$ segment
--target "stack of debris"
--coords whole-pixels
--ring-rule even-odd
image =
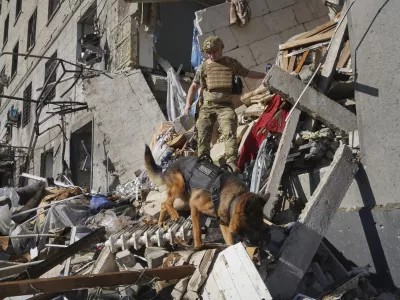
[[[346,8],[335,19],[306,33],[294,37],[280,47],[276,65],[270,69],[261,87],[242,96],[241,101],[246,104],[236,108],[238,119],[237,141],[240,155],[238,166],[243,172],[238,175],[246,184],[249,190],[269,199],[264,209],[266,225],[256,246],[240,242],[230,246],[225,245],[217,221],[204,217],[202,221],[204,249],[194,252],[192,242],[192,222],[187,203],[175,198],[174,207],[181,213],[178,221],[167,220],[161,227],[157,222],[162,202],[167,198],[165,188],[153,185],[144,170],[137,170],[135,180],[119,186],[112,193],[100,194],[77,187],[67,178],[65,183],[26,174],[21,175],[38,182],[20,189],[0,188],[0,258],[0,296],[5,297],[28,295],[25,299],[53,299],[61,295],[68,299],[338,299],[396,299],[393,294],[373,287],[368,280],[368,268],[352,268],[338,255],[324,237],[358,168],[357,122],[355,117],[349,44],[346,32]],[[195,121],[192,117],[182,116],[172,121],[163,122],[155,133],[150,146],[157,163],[164,170],[179,157],[196,155]],[[305,198],[294,189],[290,178],[295,174],[322,167],[326,169],[325,174],[312,196]],[[215,128],[211,157],[216,164],[223,164],[224,144]]]

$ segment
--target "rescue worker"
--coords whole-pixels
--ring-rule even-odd
[[[218,36],[210,36],[204,42],[202,51],[207,54],[208,58],[199,67],[196,73],[187,95],[185,110],[185,114],[188,115],[194,98],[200,87],[202,88],[202,101],[196,125],[198,132],[198,155],[206,154],[210,155],[210,147],[213,128],[216,121],[218,121],[225,144],[225,158],[228,165],[232,168],[234,172],[240,172],[236,164],[238,156],[238,146],[236,141],[237,123],[237,117],[233,107],[232,82],[233,76],[247,77],[253,79],[263,79],[266,74],[259,72],[251,71],[244,67],[235,59],[222,55],[222,51],[224,46],[223,42]]]

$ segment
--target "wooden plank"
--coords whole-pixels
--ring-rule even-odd
[[[328,33],[320,34],[311,37],[299,40],[298,40],[284,44],[279,45],[279,50],[287,50],[292,49],[297,47],[306,46],[312,44],[322,42],[331,39],[333,32],[326,32]]]
[[[296,56],[292,56],[291,58],[290,56],[289,63],[287,71],[289,73],[293,72],[296,59]]]
[[[307,57],[309,53],[309,49],[308,51],[304,52],[302,57],[299,62],[295,71],[297,73],[299,73],[301,70]]]
[[[350,41],[348,40],[346,41],[341,54],[339,58],[339,60],[336,66],[337,69],[344,68],[350,57],[351,52],[350,45]]]
[[[270,219],[270,213],[273,206],[273,200],[278,193],[278,191],[282,175],[284,171],[286,164],[287,157],[290,149],[291,143],[295,134],[301,112],[300,110],[296,108],[293,111],[291,116],[286,124],[279,143],[278,149],[275,155],[274,161],[272,166],[267,184],[266,192],[266,196],[269,200],[264,207],[264,215]]]
[[[255,299],[253,300],[261,299],[257,293],[253,284],[253,283],[247,274],[240,259],[237,254],[233,247],[229,247],[221,256],[225,263],[225,267],[226,267],[236,288],[241,299]],[[251,261],[251,265],[254,266],[252,262]]]
[[[17,278],[13,279],[17,281],[37,278],[53,268],[57,265],[64,261],[78,252],[82,249],[99,240],[103,240],[106,232],[104,226],[97,229],[66,248],[61,249],[60,251],[53,254],[46,258],[46,260],[37,265],[31,266],[24,272],[20,274]]]
[[[192,275],[195,270],[195,267],[188,265],[183,266],[153,269],[149,269],[141,271],[129,271],[113,272],[98,274],[94,274],[75,276],[71,276],[52,278],[37,279],[18,281],[0,283],[0,296],[5,297],[16,296],[30,294],[35,294],[39,291],[46,293],[52,293],[69,291],[77,289],[100,287],[108,287],[120,285],[127,285],[135,283],[140,277],[145,278],[158,278],[158,280],[169,280],[180,279]]]
[[[302,39],[310,37],[320,33],[320,32],[325,30],[329,28],[335,28],[337,24],[337,21],[334,21],[339,18],[341,14],[341,12],[339,12],[334,18],[326,23],[316,27],[316,28],[312,30],[305,33],[298,38],[301,39]]]
[[[286,51],[284,51],[282,59],[282,66],[281,66],[283,70],[287,71],[288,65],[288,61],[289,61],[287,57],[288,53],[287,49]]]
[[[244,247],[239,243],[235,245],[234,244],[234,249],[236,252],[244,267],[245,271],[251,280],[257,292],[261,299],[267,299],[271,296],[270,295],[267,288],[260,275],[256,268],[255,269],[253,263]]]
[[[222,292],[225,299],[241,299],[235,285],[227,269],[226,264],[224,260],[222,252],[221,252],[218,257],[213,267],[213,271],[211,273],[213,274],[217,284],[219,288],[220,293]]]
[[[324,62],[320,77],[318,84],[323,93],[325,93],[329,90],[333,77],[336,72],[336,67],[339,57],[340,50],[344,40],[345,35],[347,28],[347,17],[345,16],[337,30],[335,35],[332,41]]]

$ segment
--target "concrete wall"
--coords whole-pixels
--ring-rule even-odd
[[[400,107],[398,99],[400,74],[398,71],[396,49],[400,48],[400,42],[397,38],[400,27],[398,20],[398,12],[400,8],[400,1],[367,0],[360,2],[355,2],[348,15],[351,54],[355,79],[355,96],[360,143],[362,168],[358,172],[343,201],[326,236],[332,245],[347,259],[359,266],[370,266],[374,283],[384,287],[400,287],[400,267],[398,257],[400,246],[400,220],[399,216],[400,200],[400,177],[399,173],[400,161],[399,143],[400,137],[398,114]],[[303,174],[298,177],[298,182],[306,195],[312,193],[323,172],[318,171],[312,174]]]
[[[196,25],[200,32],[199,41],[201,45],[206,38],[211,35],[217,35],[221,37],[225,45],[224,51],[225,55],[238,59],[245,67],[255,71],[265,72],[265,67],[268,62],[275,63],[279,44],[283,43],[293,36],[303,32],[311,30],[317,26],[329,21],[328,12],[328,8],[324,6],[322,1],[318,0],[307,0],[303,1],[293,0],[250,0],[249,4],[251,11],[251,21],[245,26],[241,28],[236,25],[229,26],[229,19],[230,3],[226,3],[196,12]],[[262,80],[257,80],[245,79],[245,85],[248,90],[253,90],[261,84]]]

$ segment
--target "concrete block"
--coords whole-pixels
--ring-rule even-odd
[[[229,51],[238,47],[238,45],[235,38],[234,37],[230,27],[223,27],[225,28],[218,29],[215,31],[215,35],[219,36],[222,39],[224,43],[224,47],[223,51],[224,53]]]
[[[104,247],[96,261],[94,265],[94,267],[92,271],[92,274],[96,274],[108,272],[115,272],[119,270],[118,266],[116,263],[114,255],[111,251],[110,247]]]
[[[309,31],[315,28],[320,25],[327,23],[330,19],[329,16],[324,16],[315,20],[304,23],[304,28],[305,26],[306,31]]]
[[[331,46],[325,58],[324,64],[321,72],[320,77],[318,84],[320,89],[325,93],[327,92],[332,83],[333,77],[336,72],[336,66],[340,55],[340,51],[345,39],[345,33],[347,29],[347,15],[341,18],[343,20],[339,27],[336,29],[336,33],[331,42],[330,46]],[[344,10],[345,12],[348,6],[345,3]]]
[[[291,5],[295,4],[297,0],[266,0],[267,2],[268,8],[269,6],[270,11],[276,11]]]
[[[262,16],[257,18],[252,19],[247,25],[243,27],[239,27],[236,25],[231,26],[232,33],[235,38],[237,42],[239,47],[250,44],[256,41],[260,40],[273,34],[273,32],[270,32],[264,22]]]
[[[281,10],[273,12],[264,16],[263,18],[268,30],[271,34],[274,34],[282,32],[299,24],[297,23],[294,12],[292,7],[288,7]]]
[[[306,31],[304,25],[302,24],[300,24],[285,31],[280,33],[279,35],[283,43],[287,42],[289,39],[297,35]]]
[[[267,285],[273,298],[278,297],[285,299],[291,298],[295,292],[298,285],[308,268],[322,240],[330,226],[338,208],[348,189],[358,169],[358,165],[353,162],[353,158],[351,150],[345,145],[341,145],[336,152],[335,157],[327,172],[318,187],[316,191],[302,212],[297,223],[292,228],[289,236],[285,241],[281,249],[281,255],[275,269],[267,279]],[[285,281],[285,285],[279,284]]]
[[[297,3],[293,6],[293,8],[297,22],[300,24],[314,20],[316,17],[313,12],[314,12],[314,9],[310,1],[311,0],[304,0],[306,1],[301,1]]]
[[[116,253],[116,261],[121,271],[122,270],[126,270],[126,268],[133,268],[136,264],[136,259],[134,255],[127,249],[128,250],[119,251],[121,252]]]
[[[251,79],[246,77],[244,80],[245,83],[250,91],[254,91],[255,90],[262,85],[262,79],[256,80],[258,79]],[[267,61],[256,66],[250,69],[251,70],[259,72],[266,72],[266,66],[269,62],[270,63],[273,65],[275,61],[275,59],[273,59],[268,61]]]
[[[238,48],[225,53],[225,55],[233,58],[237,60],[245,67],[249,69],[257,65],[256,61],[255,61],[251,51],[249,47],[247,46],[243,46],[245,47]]]
[[[267,4],[266,0],[251,0],[249,1],[249,5],[251,12],[251,17],[252,19],[266,14],[270,11],[267,5]]]
[[[153,247],[149,247],[145,249],[145,254],[144,254],[148,264],[149,269],[150,268],[158,268],[163,263],[163,259],[168,256],[169,252],[163,249],[164,248]]]
[[[318,0],[310,0],[312,6],[314,10],[314,14],[318,17],[328,16],[329,12],[328,6],[326,6],[324,5],[324,1]]]
[[[277,56],[277,54],[279,51],[279,45],[282,41],[279,35],[274,35],[253,43],[249,45],[250,49],[257,64],[262,64],[260,63],[268,61],[270,60]],[[265,72],[265,67],[264,70]]]
[[[294,138],[300,116],[301,112],[297,109],[293,110],[293,111],[291,116],[286,124],[279,143],[278,149],[275,155],[274,161],[271,170],[270,175],[268,179],[266,191],[266,195],[269,199],[264,207],[264,215],[270,218],[270,213],[273,206],[274,199],[278,192],[279,187],[281,180],[282,175],[284,171],[286,165],[286,161],[289,153],[293,138]]]
[[[222,4],[213,6],[199,11],[195,12],[196,20],[196,24],[200,34],[205,34],[224,27],[229,26],[230,22],[230,4],[231,3],[227,2]]]
[[[347,132],[353,131],[357,129],[357,120],[355,115],[342,106],[311,87],[308,87],[305,92],[297,107],[315,118],[319,120],[332,129],[338,129]],[[276,66],[274,66],[267,75],[263,82],[264,85],[267,86],[275,93],[281,94],[286,100],[294,104],[303,91],[306,85],[300,80]]]

